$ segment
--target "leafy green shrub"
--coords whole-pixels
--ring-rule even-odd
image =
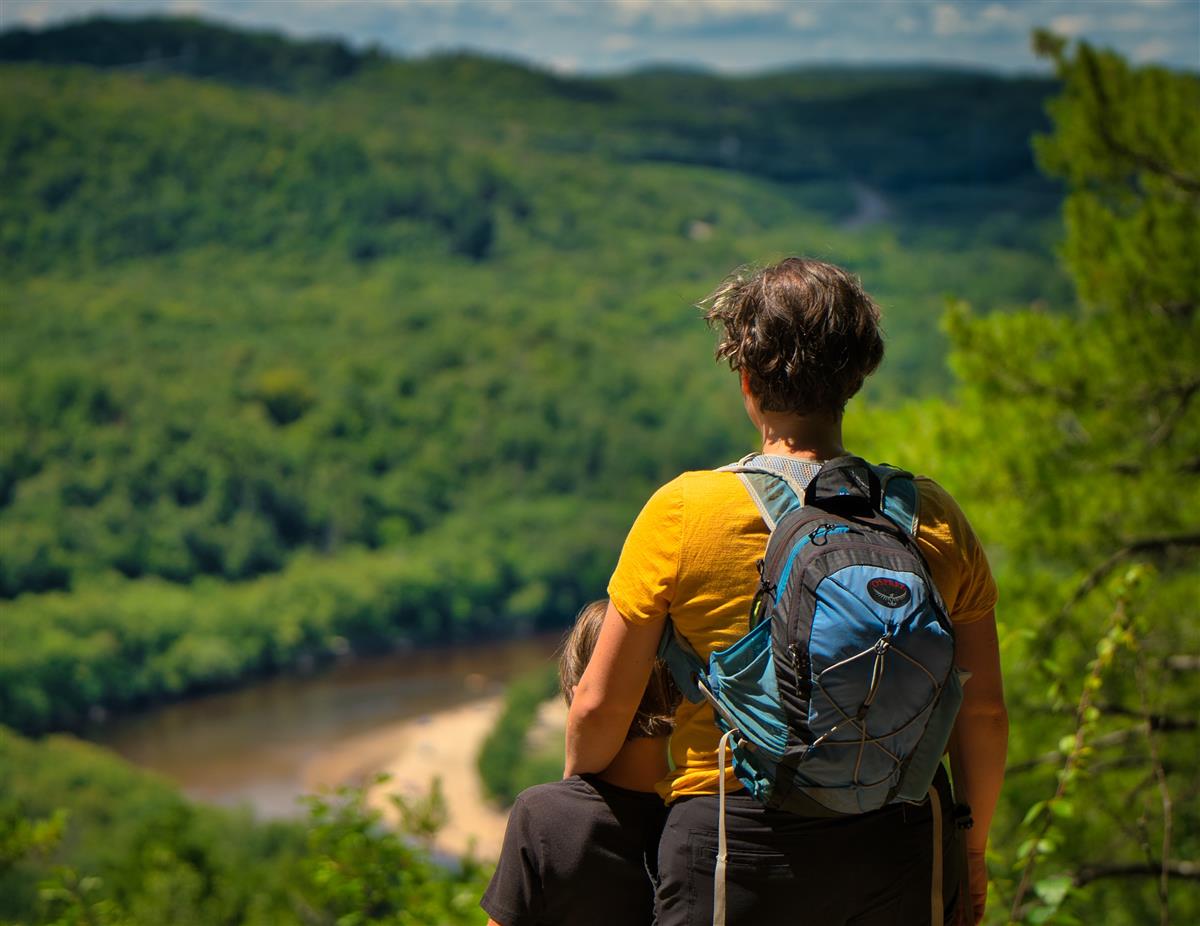
[[[305,908],[313,911],[318,921],[347,926],[374,924],[381,926],[407,926],[411,924],[474,924],[484,919],[477,906],[487,882],[487,872],[471,859],[464,859],[453,869],[434,863],[422,849],[414,846],[405,834],[382,826],[379,813],[366,807],[362,790],[341,788],[332,794],[309,797],[309,826],[305,855],[298,861],[301,878],[298,888]],[[419,834],[428,838],[437,827],[423,827]],[[401,818],[414,819],[413,808],[404,807],[409,813]],[[416,814],[425,821],[429,814]]]
[[[297,420],[307,412],[317,400],[317,394],[304,373],[293,368],[275,368],[262,373],[256,381],[253,394],[263,404],[275,423],[281,425],[289,424]]]
[[[495,726],[483,743],[476,763],[486,793],[503,806],[511,805],[517,794],[529,785],[562,777],[562,755],[553,758],[527,752],[527,737],[542,704],[549,699],[559,695],[557,666],[551,665],[522,676],[510,683],[505,693],[504,704]]]
[[[436,792],[423,801],[401,802],[401,829],[384,827],[377,812],[367,808],[362,790],[345,788],[307,798],[308,814],[302,822],[258,824],[246,816],[187,802],[162,780],[134,769],[99,748],[61,736],[34,743],[0,728],[0,922],[51,926],[163,926],[164,922],[208,926],[271,926],[284,922],[402,926],[480,923],[484,918],[477,906],[489,873],[470,858],[452,866],[431,859],[427,846],[445,816]]]

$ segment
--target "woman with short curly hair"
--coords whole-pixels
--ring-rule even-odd
[[[666,617],[702,659],[744,637],[769,529],[735,473],[686,472],[654,492],[631,528],[609,586],[610,602],[595,652],[579,684],[568,721],[566,774],[603,770],[620,747],[652,667]],[[846,455],[841,432],[844,407],[884,357],[878,309],[855,276],[826,262],[791,257],[770,267],[733,273],[701,304],[720,337],[716,353],[738,373],[746,412],[761,436],[761,453],[751,461],[807,483],[824,461]],[[930,922],[933,813],[928,805],[891,805],[858,816],[813,819],[766,808],[745,793],[733,793],[725,805],[729,843],[726,896],[729,924],[916,925]],[[945,923],[980,921],[988,883],[982,854],[1003,774],[1007,734],[994,616],[997,591],[982,548],[962,511],[946,491],[926,477],[916,477],[920,510],[916,540],[955,626],[957,664],[972,674],[949,746],[957,799],[970,803],[975,824],[967,833],[969,899],[946,889]],[[717,767],[718,731],[708,704],[683,701],[670,744],[671,769],[658,786],[671,808],[660,845],[656,921],[659,926],[712,923],[718,784],[723,774],[728,789],[742,788],[730,767]]]

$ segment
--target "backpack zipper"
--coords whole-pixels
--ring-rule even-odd
[[[780,574],[780,579],[776,586],[776,590],[781,592],[786,589],[788,579],[796,558],[801,550],[811,542],[815,546],[824,546],[828,541],[829,535],[844,533],[864,533],[850,527],[826,522],[819,525],[797,542],[792,545],[786,562]]]

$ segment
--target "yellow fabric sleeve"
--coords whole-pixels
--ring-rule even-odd
[[[966,624],[984,617],[994,609],[998,598],[998,591],[983,547],[962,510],[948,492],[932,480],[925,477],[917,477],[916,481],[920,495],[920,507],[917,541],[928,564],[934,581],[943,597],[952,621],[957,624]]]
[[[683,503],[681,479],[677,478],[658,489],[645,505],[629,531],[608,589],[610,599],[620,613],[629,621],[640,622],[655,619],[668,613],[675,596],[682,537]]]

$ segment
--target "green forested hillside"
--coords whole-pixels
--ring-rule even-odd
[[[989,309],[1068,304],[1066,282],[1045,251],[1055,227],[1053,187],[1036,177],[1027,144],[1049,84],[932,71],[812,72],[737,80],[669,72],[571,81],[507,63],[458,55],[411,62],[368,55],[320,81],[278,76],[315,58],[276,39],[271,80],[234,69],[231,49],[268,40],[189,22],[128,24],[104,22],[0,41],[0,57],[90,61],[90,65],[3,64],[1,262],[9,284],[1,297],[0,426],[8,436],[0,455],[0,595],[11,599],[0,663],[0,717],[28,731],[75,725],[96,707],[121,708],[274,669],[342,647],[560,624],[600,588],[637,503],[669,473],[739,455],[747,436],[733,384],[701,360],[710,347],[690,305],[735,264],[800,251],[834,258],[860,272],[887,309],[890,359],[869,398],[888,404],[946,386],[938,319],[946,293],[964,294]],[[93,32],[134,62],[163,46],[173,28],[193,52],[151,72],[80,54]]]

